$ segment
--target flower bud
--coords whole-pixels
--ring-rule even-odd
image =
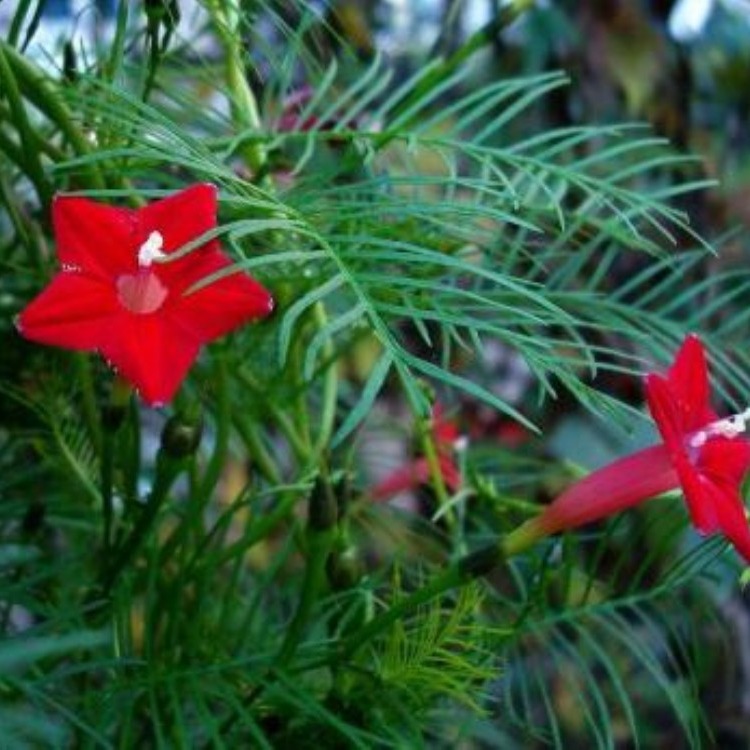
[[[311,531],[325,531],[334,527],[337,521],[338,513],[337,502],[329,483],[319,477],[316,482],[312,490],[309,501],[308,526]]]
[[[77,82],[79,78],[79,74],[75,49],[73,43],[69,40],[64,42],[63,51],[63,78],[65,82],[72,84]]]
[[[173,458],[182,458],[192,455],[197,449],[200,443],[203,427],[203,419],[199,416],[190,416],[183,414],[175,414],[169,418],[162,431],[161,438],[161,447],[167,455]]]
[[[150,27],[161,25],[168,29],[173,29],[179,23],[180,17],[180,9],[177,0],[145,0],[144,7]]]
[[[331,589],[339,591],[351,588],[362,578],[364,567],[357,548],[350,545],[343,549],[332,552],[326,562],[326,573]]]

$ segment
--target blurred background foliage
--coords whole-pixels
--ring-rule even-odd
[[[750,746],[750,619],[734,559],[717,540],[701,541],[687,530],[681,499],[670,497],[546,544],[452,596],[427,603],[359,650],[355,647],[361,626],[446,561],[510,529],[582,472],[655,439],[643,413],[638,373],[666,362],[684,331],[698,330],[710,344],[723,411],[750,390],[747,292],[750,81],[750,11],[741,1],[707,3],[702,23],[678,25],[670,0],[555,2],[433,0],[74,3],[0,2],[0,337],[0,747],[463,747],[744,748]],[[119,434],[115,486],[126,530],[152,488],[164,422],[199,403],[206,416],[206,436],[176,484],[156,531],[105,595],[96,586],[112,565],[97,549],[101,511],[101,410],[110,380],[97,361],[32,346],[18,337],[12,319],[54,268],[47,203],[55,190],[80,190],[100,200],[144,200],[199,178],[221,185],[223,242],[278,298],[276,318],[217,345],[202,359],[173,410],[149,411],[133,405]],[[425,448],[430,403],[437,396],[469,444],[457,454],[465,486],[445,504],[445,488],[420,486],[391,504],[372,502],[372,486]],[[321,478],[310,464],[310,447],[329,458],[339,521],[321,595],[298,648],[289,646],[318,539],[299,510],[316,497]],[[338,379],[334,415],[326,411],[333,372]]]

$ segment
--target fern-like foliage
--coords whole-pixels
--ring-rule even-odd
[[[17,312],[53,269],[46,206],[55,189],[136,205],[201,179],[220,186],[220,227],[176,251],[182,257],[217,236],[237,263],[274,292],[276,315],[204,354],[178,405],[201,403],[209,436],[154,522],[157,527],[111,592],[96,587],[108,562],[88,553],[107,480],[123,504],[121,531],[138,525],[153,455],[144,458],[139,436],[156,437],[133,407],[106,460],[90,363],[80,359],[60,375],[40,376],[50,364],[3,367],[0,393],[24,416],[0,434],[0,490],[16,497],[0,506],[0,614],[7,629],[13,611],[32,613],[26,658],[0,641],[0,688],[12,696],[11,708],[0,707],[0,745],[11,742],[112,746],[393,747],[445,746],[484,734],[499,747],[519,737],[562,748],[573,738],[599,748],[615,748],[621,735],[644,747],[664,710],[692,748],[708,737],[690,656],[700,633],[675,615],[675,602],[695,612],[701,573],[718,551],[708,544],[681,558],[674,550],[683,526],[670,525],[636,565],[615,532],[547,548],[450,597],[419,607],[342,664],[335,639],[398,601],[400,590],[381,596],[392,562],[432,570],[425,556],[445,564],[531,512],[560,477],[536,444],[523,459],[503,464],[496,443],[464,457],[470,485],[426,523],[382,513],[381,525],[398,528],[387,551],[359,520],[357,502],[370,503],[357,442],[385,397],[397,413],[403,406],[424,425],[436,390],[447,400],[492,409],[538,433],[554,415],[544,407],[570,396],[587,410],[631,424],[639,409],[598,388],[601,374],[635,374],[665,361],[686,330],[706,333],[722,395],[730,401],[749,386],[750,353],[729,346],[747,336],[748,313],[739,304],[750,282],[740,266],[711,273],[714,251],[692,228],[680,202],[708,185],[693,162],[639,124],[546,127],[541,108],[570,81],[558,72],[478,82],[470,57],[490,44],[495,27],[473,37],[457,52],[406,74],[382,55],[356,60],[313,4],[204,0],[207,28],[221,50],[203,54],[187,38],[156,45],[148,23],[121,2],[112,45],[63,86],[25,58],[17,43],[22,21],[0,49],[0,76],[14,84],[0,95],[0,237],[1,288]],[[365,562],[347,591],[305,592],[312,547],[299,508],[326,481],[335,502],[336,530],[328,556],[352,545]],[[524,404],[477,376],[491,345],[524,363],[536,386]],[[20,494],[38,490],[60,544],[28,534]],[[287,649],[284,632],[299,621],[300,599],[311,607],[298,644]],[[92,661],[106,610],[113,657]],[[34,481],[16,465],[18,455],[41,463]],[[43,680],[29,677],[45,660],[54,665]],[[24,19],[32,4],[21,3],[16,18]],[[156,27],[174,31],[163,15]]]
[[[664,736],[698,749],[710,741],[697,678],[701,657],[700,641],[707,639],[718,611],[706,600],[703,575],[722,547],[716,541],[674,559],[662,578],[644,590],[639,584],[645,574],[653,577],[655,560],[664,559],[657,554],[645,556],[621,591],[614,591],[611,584],[585,571],[569,552],[561,565],[547,568],[527,592],[513,646],[504,678],[499,683],[505,713],[497,719],[501,726],[520,732],[517,742],[525,746],[530,732],[539,746],[565,747],[581,742],[596,748],[614,748],[625,735],[638,746],[648,746],[648,737]],[[517,570],[518,583],[526,577]]]
[[[509,404],[450,366],[457,355],[481,356],[484,343],[492,338],[520,353],[538,379],[542,394],[555,395],[561,385],[593,405],[605,405],[581,380],[582,373],[593,375],[606,357],[622,362],[622,355],[609,344],[596,348],[591,335],[644,338],[643,330],[626,310],[606,303],[607,268],[618,255],[641,251],[667,260],[679,237],[695,238],[684,215],[666,201],[674,195],[653,178],[662,170],[680,168],[685,158],[671,154],[662,141],[634,127],[583,127],[512,139],[513,124],[544,95],[567,82],[560,74],[503,82],[464,94],[467,72],[462,69],[429,88],[435,70],[422,70],[375,106],[357,82],[341,87],[334,66],[313,81],[315,95],[299,120],[313,119],[320,125],[301,132],[253,134],[272,154],[291,155],[292,186],[274,194],[245,180],[228,166],[224,142],[196,138],[177,126],[185,111],[165,111],[94,80],[72,93],[72,106],[96,122],[104,146],[94,154],[59,165],[62,173],[75,173],[105,162],[140,180],[167,165],[224,185],[228,220],[220,233],[239,255],[239,263],[273,284],[282,279],[295,288],[295,297],[280,309],[278,355],[280,367],[288,362],[290,342],[301,335],[300,326],[318,305],[328,309],[327,320],[309,341],[302,368],[306,381],[330,364],[322,352],[325,341],[343,348],[365,328],[374,334],[382,350],[334,440],[339,443],[365,418],[390,373],[395,373],[416,410],[425,409],[418,381],[421,377],[484,401],[523,422],[527,419]],[[404,340],[404,322],[415,327],[418,346],[436,354],[422,355]],[[364,75],[374,80],[384,79],[384,63],[376,59]],[[373,109],[364,129],[352,129],[351,122],[368,106]],[[682,329],[676,306],[669,341]],[[705,182],[682,183],[680,191],[700,188]],[[322,130],[333,117],[336,126]]]

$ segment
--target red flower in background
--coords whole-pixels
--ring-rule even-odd
[[[138,210],[114,207],[74,196],[56,196],[52,209],[60,270],[46,289],[23,310],[16,323],[22,335],[34,341],[77,350],[98,350],[123,378],[136,387],[147,404],[158,404],[170,401],[197,356],[202,345],[251,320],[265,316],[274,308],[271,295],[246,273],[232,273],[193,291],[192,287],[205,278],[232,265],[231,259],[221,251],[218,241],[213,238],[182,257],[168,262],[169,255],[216,226],[217,190],[212,184],[198,184]]]
[[[650,373],[646,379],[646,392],[650,410],[663,439],[663,443],[618,460],[590,474],[569,488],[546,508],[544,512],[520,528],[509,549],[517,542],[524,546],[535,538],[598,520],[663,492],[680,488],[684,493],[693,524],[703,534],[723,533],[750,563],[750,533],[739,488],[750,465],[750,444],[740,436],[750,418],[750,411],[724,419],[718,419],[709,402],[708,373],[703,345],[698,337],[689,335],[684,342],[666,376]]]
[[[456,492],[461,486],[461,473],[454,459],[456,445],[462,439],[455,420],[445,418],[441,404],[436,404],[433,408],[431,426],[437,454],[438,465],[445,486],[452,492]],[[426,457],[419,457],[410,463],[395,470],[373,488],[371,495],[374,500],[384,501],[405,490],[413,489],[421,485],[430,483],[431,475],[429,463]]]

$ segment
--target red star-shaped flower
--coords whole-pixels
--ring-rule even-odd
[[[232,265],[231,259],[223,253],[216,239],[211,239],[185,255],[170,262],[169,255],[216,226],[217,190],[212,184],[198,184],[138,210],[114,207],[75,196],[56,196],[52,209],[60,270],[47,288],[22,311],[17,322],[20,333],[33,341],[78,350],[98,350],[118,373],[137,388],[144,400],[151,405],[166,403],[172,398],[203,345],[248,321],[266,316],[273,309],[273,300],[267,290],[245,273],[233,273],[198,288],[190,289],[205,278]]]
[[[688,336],[666,376],[648,374],[646,381],[646,391],[649,407],[678,476],[694,526],[703,534],[723,533],[746,559],[750,562],[750,533],[739,488],[750,463],[750,443],[737,437],[745,430],[746,413],[720,420],[710,406],[708,376],[704,347],[697,336]]]
[[[570,487],[558,497],[538,516],[519,528],[506,546],[507,550],[524,547],[541,536],[601,519],[669,490],[681,488],[685,496],[692,521],[698,531],[704,534],[720,533],[727,537],[746,560],[750,563],[750,533],[740,492],[740,485],[750,465],[750,443],[741,436],[750,417],[750,411],[720,420],[710,406],[708,376],[704,347],[697,336],[688,336],[666,375],[650,374],[646,376],[646,394],[650,410],[662,437],[663,443],[622,458],[590,474]]]

